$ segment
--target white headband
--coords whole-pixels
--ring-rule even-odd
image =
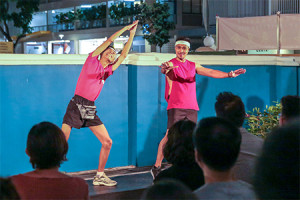
[[[111,49],[116,53],[117,53],[115,49],[112,47],[110,46],[107,48]]]
[[[176,40],[175,46],[179,44],[181,44],[186,45],[189,49],[190,47],[190,43],[186,41],[182,40],[178,40],[177,42]]]

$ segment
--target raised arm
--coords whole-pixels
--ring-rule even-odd
[[[136,21],[132,24],[134,24],[130,29],[130,36],[126,44],[123,49],[121,54],[114,63],[112,67],[112,71],[115,71],[121,64],[127,56],[128,54],[133,41],[133,39],[135,35],[137,27],[138,21]]]
[[[103,43],[93,52],[92,57],[100,55],[112,42],[126,31],[131,29],[134,26],[136,26],[136,22],[135,22],[132,24],[128,25],[124,27],[123,28],[112,35]]]
[[[202,66],[201,65],[196,63],[195,69],[196,67],[196,73],[200,75],[206,76],[214,78],[233,78],[239,76],[240,74],[244,74],[246,71],[245,69],[241,68],[237,70],[228,72],[224,72],[217,70],[206,68]]]

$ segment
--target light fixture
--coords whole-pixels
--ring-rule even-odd
[[[62,38],[65,36],[63,34],[59,34],[59,37],[62,41]]]
[[[212,36],[209,36],[207,35],[204,40],[203,42],[205,46],[210,47],[212,47],[213,46],[215,41],[214,40]]]
[[[52,10],[53,15],[55,12],[55,10]]]
[[[93,6],[89,5],[82,5],[79,7],[84,8],[91,8]]]
[[[38,43],[36,42],[28,42],[25,44],[30,45],[34,45]]]

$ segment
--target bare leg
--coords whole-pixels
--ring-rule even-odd
[[[62,126],[62,128],[61,128],[65,136],[67,141],[68,141],[72,127],[67,124],[63,123]]]
[[[167,129],[166,134],[161,141],[158,148],[157,157],[155,165],[155,167],[160,167],[163,159],[164,158],[163,153],[163,149],[168,139],[167,138],[168,133],[169,129]]]
[[[109,155],[112,144],[112,141],[104,125],[103,124],[98,126],[93,126],[89,127],[90,129],[100,141],[102,144],[101,150],[100,152],[99,161],[98,172],[104,172],[104,169]]]

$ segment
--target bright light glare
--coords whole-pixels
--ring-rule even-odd
[[[82,5],[79,7],[84,8],[91,8],[93,6],[89,5]]]

